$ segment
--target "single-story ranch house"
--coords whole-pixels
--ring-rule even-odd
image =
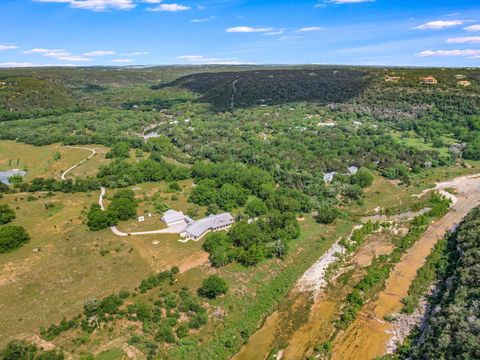
[[[202,238],[207,232],[214,231],[225,230],[231,227],[234,222],[233,216],[229,213],[224,213],[216,215],[210,215],[207,217],[196,221],[185,215],[181,211],[167,210],[161,219],[167,226],[172,227],[172,226],[179,227],[179,231],[180,235],[188,240],[191,239],[196,241]]]

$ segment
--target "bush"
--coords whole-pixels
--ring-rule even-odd
[[[211,275],[205,279],[202,284],[198,291],[199,295],[206,298],[213,299],[220,295],[225,294],[228,290],[228,286],[224,279],[216,275]]]
[[[316,221],[322,224],[330,224],[334,222],[341,214],[340,209],[339,211],[336,207],[329,205],[324,205],[317,210],[318,212],[315,218]]]
[[[91,207],[89,212],[87,215],[87,225],[91,231],[96,231],[104,229],[108,227],[116,225],[118,223],[118,219],[115,213],[108,209],[104,211],[102,211],[99,205],[95,203]]]
[[[58,350],[43,351],[39,349],[33,344],[28,343],[22,340],[15,340],[8,343],[6,347],[0,352],[0,359],[3,360],[61,360],[66,359],[62,351]]]
[[[16,216],[14,210],[12,209],[7,205],[0,205],[0,224],[6,224],[10,222],[15,219]]]
[[[30,237],[27,232],[23,227],[19,226],[8,226],[10,225],[0,228],[0,254],[17,249],[25,243],[29,241]]]
[[[350,178],[351,184],[356,184],[363,188],[365,188],[371,186],[373,182],[374,178],[370,171],[368,169],[364,168],[360,168],[357,173],[351,176]]]

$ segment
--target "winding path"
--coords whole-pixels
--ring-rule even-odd
[[[84,159],[72,166],[61,174],[61,180],[66,180],[66,175],[71,171],[80,165],[84,163],[96,155],[96,150],[95,150],[91,148],[82,147],[70,146],[66,146],[67,148],[78,149],[82,149],[91,151],[91,153],[88,157]]]
[[[237,91],[236,85],[240,79],[236,79],[232,82],[232,86],[233,92],[231,98],[231,102],[230,106],[232,111],[234,110],[235,104],[235,98]]]
[[[185,229],[185,225],[179,224],[181,225],[175,225],[164,229],[148,231],[140,232],[131,232],[127,233],[120,230],[115,226],[111,226],[110,228],[113,234],[121,237],[132,236],[146,235],[157,234],[178,234]],[[105,211],[105,207],[103,203],[103,199],[107,190],[103,187],[101,187],[100,195],[99,198],[98,203],[102,211]]]

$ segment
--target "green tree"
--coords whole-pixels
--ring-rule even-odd
[[[355,174],[350,177],[351,181],[352,184],[356,184],[363,188],[365,188],[371,186],[373,182],[374,178],[371,172],[367,169],[362,167],[358,170],[356,174]]]
[[[136,200],[128,198],[114,198],[108,207],[108,211],[109,211],[115,214],[119,220],[128,220],[136,217],[137,209],[137,204]]]
[[[0,228],[0,253],[5,253],[13,250],[18,248],[30,240],[30,237],[27,232],[24,228],[20,226],[15,226],[7,225]]]
[[[245,211],[251,217],[255,217],[266,214],[268,210],[268,209],[266,205],[261,199],[255,197],[248,201]]]
[[[317,215],[315,216],[315,220],[320,223],[323,224],[330,224],[334,222],[340,215],[341,214],[339,210],[335,207],[330,205],[324,205],[317,209]]]
[[[130,150],[130,146],[128,143],[124,142],[119,142],[113,146],[109,152],[105,154],[106,159],[115,158],[129,158],[130,154],[129,152]]]
[[[192,191],[189,198],[189,201],[197,204],[201,206],[206,206],[215,202],[217,197],[217,193],[214,185],[215,185],[213,181],[209,180],[203,180],[197,184]]]
[[[225,280],[220,277],[216,275],[211,275],[205,279],[202,284],[198,291],[199,295],[206,298],[213,299],[220,295],[225,294],[228,290],[228,286]]]
[[[265,259],[266,255],[265,246],[262,244],[253,244],[250,246],[245,250],[241,252],[238,258],[239,262],[246,266],[253,266]]]
[[[87,215],[87,225],[91,231],[96,231],[104,229],[108,227],[116,225],[118,221],[117,213],[114,212],[109,209],[102,211],[98,204],[95,203],[91,205],[90,210]]]
[[[247,197],[245,190],[239,185],[226,183],[220,189],[216,201],[218,206],[223,209],[227,210],[231,210],[239,206],[243,206],[245,204]]]
[[[15,219],[16,216],[14,210],[12,209],[7,205],[6,204],[2,204],[1,206],[0,204],[0,224],[5,224],[10,222]]]

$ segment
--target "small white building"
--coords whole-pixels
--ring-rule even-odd
[[[329,183],[332,182],[336,174],[336,173],[334,170],[333,172],[329,172],[324,174],[323,178],[325,182]]]
[[[357,173],[358,171],[358,167],[354,166],[352,166],[348,167],[348,173],[349,175],[353,175]]]
[[[186,216],[181,211],[169,210],[164,213],[164,214],[161,218],[161,219],[168,227],[185,222]]]

